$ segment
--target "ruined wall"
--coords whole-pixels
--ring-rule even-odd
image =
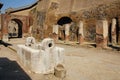
[[[117,0],[74,0],[73,4],[72,11],[79,11],[83,9],[95,7],[101,4],[105,4],[103,3],[109,4],[109,3]]]
[[[2,37],[2,35],[1,28],[2,30],[1,25],[1,13],[0,16],[0,41]]]
[[[37,8],[37,11],[46,11],[48,9],[50,0],[40,0],[38,3],[36,10]]]
[[[31,19],[30,20],[30,26],[33,26],[32,31],[33,36],[37,39],[43,39],[44,29],[43,24],[44,26],[45,21],[46,13],[45,11],[38,11],[37,8],[33,8],[35,9],[31,10],[29,15]]]
[[[11,13],[11,14],[15,15],[19,15],[28,16],[30,11],[34,8],[37,6],[35,6],[29,9],[18,11]]]
[[[72,2],[75,0],[59,0],[59,9],[58,14],[65,13],[69,13],[70,12],[72,7]]]
[[[46,18],[47,13],[50,3],[50,1],[48,0],[42,0],[39,2],[38,3],[37,7],[31,10],[30,12],[30,16],[32,16],[33,21],[33,23],[32,27],[33,25],[32,33],[35,38],[39,40],[44,38],[45,37],[45,33],[46,27],[45,28],[46,20],[47,16]],[[46,24],[46,26],[47,26],[47,25]]]
[[[29,17],[26,16],[14,15],[2,14],[2,36],[7,35],[8,35],[8,26],[10,21],[13,20],[17,22],[17,23],[21,25],[19,25],[21,29],[21,30],[20,34],[21,32],[20,37],[24,36],[23,35],[23,34],[28,33],[29,25]]]
[[[95,33],[96,21],[102,19],[106,18],[108,20],[109,24],[109,26],[110,26],[112,18],[118,18],[120,14],[120,1],[114,1],[108,4],[105,3],[97,6],[96,7],[88,8],[84,9],[77,13],[74,13],[77,15],[73,15],[76,17],[76,21],[77,20],[81,19],[86,21],[85,26],[86,26],[85,29],[85,34],[86,38],[88,41],[91,40],[95,40],[95,34],[94,36]],[[90,35],[92,36],[87,36]],[[118,23],[120,23],[119,21]]]
[[[73,22],[75,22],[77,25],[80,20],[84,21],[84,28],[85,40],[88,41],[95,42],[96,26],[96,21],[102,19],[106,18],[108,21],[110,26],[112,17],[113,18],[118,18],[120,15],[120,0],[40,0],[38,4],[36,9],[30,10],[33,11],[33,18],[34,30],[36,31],[32,32],[39,35],[45,35],[42,37],[46,37],[51,35],[50,34],[52,31],[52,25],[57,23],[58,20],[62,17],[66,16],[71,18]],[[40,30],[41,28],[42,30],[42,31]]]
[[[85,1],[87,4],[84,3],[84,5],[81,1],[81,4],[80,6],[79,4],[80,2],[78,3],[79,2],[74,2],[75,5],[76,3],[76,6],[74,6],[73,7],[71,14],[70,12],[71,16],[70,17],[74,20],[72,21],[78,22],[79,20],[83,20],[84,22],[84,30],[85,38],[88,42],[89,41],[95,42],[95,37],[96,31],[95,33],[96,25],[96,21],[102,19],[106,18],[107,19],[109,23],[109,27],[110,27],[112,18],[114,18],[119,19],[120,13],[120,1],[118,0],[108,0],[110,1],[106,0],[99,1],[97,0],[95,1],[93,0],[93,3],[92,1],[90,2],[86,0]],[[119,26],[120,22],[118,19],[118,24]],[[82,4],[83,7],[79,8]],[[94,2],[95,5],[93,5]],[[93,6],[91,6],[92,3]],[[85,4],[87,6],[84,6]],[[78,7],[77,4],[78,5],[79,5]]]

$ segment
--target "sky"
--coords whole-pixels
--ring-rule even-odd
[[[4,13],[5,11],[5,9],[10,8],[17,8],[27,5],[31,4],[37,1],[38,0],[0,0],[0,3],[4,4],[3,5],[2,9],[1,7],[1,12]]]

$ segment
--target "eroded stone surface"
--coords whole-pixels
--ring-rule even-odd
[[[112,45],[113,45],[117,44],[117,40],[116,37],[117,39],[116,34],[116,26],[117,22],[116,24],[116,19],[112,19],[112,24],[111,28],[112,26],[111,32],[112,36],[111,34],[112,40]]]
[[[70,24],[65,24],[65,38],[66,42],[69,41],[69,37],[70,33],[69,34],[70,28]]]
[[[54,67],[58,64],[63,64],[64,62],[64,49],[59,47],[56,47],[54,43],[54,40],[49,38],[44,39],[41,43],[40,43],[35,47],[37,48],[35,48],[28,46],[22,45],[18,45],[18,49],[17,52],[19,56],[22,63],[32,71],[32,72],[46,74],[55,72],[54,71]],[[30,38],[29,38],[30,40],[32,39]],[[29,40],[28,41],[29,43]]]
[[[99,20],[96,25],[96,45],[97,47],[106,48],[108,44],[107,41],[108,43],[108,24],[107,20]]]
[[[84,39],[84,35],[83,30],[84,32],[83,28],[84,26],[83,21],[80,21],[79,24],[79,31],[78,29],[79,35],[79,42],[80,44],[83,43]]]
[[[28,46],[31,47],[29,46],[34,47],[36,43],[36,42],[34,37],[27,37],[26,40],[25,46]]]

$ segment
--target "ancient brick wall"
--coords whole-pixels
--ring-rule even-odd
[[[105,4],[103,3],[108,4],[114,1],[119,1],[117,0],[74,0],[73,5],[72,11],[79,11],[83,9],[95,7],[101,4]]]
[[[22,15],[8,15],[8,14],[4,14],[2,15],[2,35],[4,35],[4,34],[8,34],[8,25],[11,20],[15,20],[16,21],[17,20],[18,24],[20,24],[20,26],[22,30],[21,31],[23,32],[21,33],[21,38],[23,33],[24,34],[24,33],[28,33],[28,29],[29,29],[29,17],[26,16],[22,16]],[[18,23],[21,22],[21,23]],[[19,21],[19,22],[18,21]]]
[[[78,22],[79,20],[83,20],[85,23],[84,22],[85,26],[84,24],[85,28],[84,26],[85,39],[88,41],[93,41],[94,43],[95,39],[95,34],[96,34],[95,30],[96,26],[96,21],[102,19],[106,18],[107,19],[109,23],[109,28],[111,23],[112,18],[118,18],[119,20],[120,10],[120,1],[118,0],[111,1],[111,0],[110,1],[104,0],[104,1],[100,3],[102,4],[98,4],[92,7],[85,7],[82,9],[78,11],[77,12],[77,7],[75,12],[73,9],[74,12],[69,13],[71,14],[70,17],[72,17],[73,21]],[[120,28],[120,22],[118,19],[118,24]],[[77,2],[76,4],[78,4]]]
[[[106,18],[108,21],[110,26],[112,18],[118,18],[119,15],[120,17],[120,1],[118,0],[41,0],[43,1],[39,1],[39,2],[36,9],[30,10],[33,11],[33,21],[34,29],[32,30],[36,30],[33,33],[37,34],[38,31],[38,35],[39,36],[41,36],[42,35],[43,37],[49,36],[52,31],[52,25],[57,23],[58,20],[62,17],[66,16],[71,18],[73,22],[75,22],[77,25],[80,20],[84,21],[84,29],[85,39],[86,41],[90,41],[95,42],[96,26],[96,21],[102,19]],[[39,30],[42,29],[43,31]],[[43,33],[39,34],[41,32]],[[44,36],[43,35],[44,33]]]
[[[38,11],[37,8],[33,8],[35,9],[31,10],[29,16],[31,17],[31,21],[29,21],[33,23],[32,24],[30,23],[32,27],[33,25],[32,32],[33,36],[37,39],[42,39],[44,35],[44,29],[43,24],[44,26],[46,16],[46,12],[44,10],[42,11]],[[40,35],[41,35],[41,36],[40,37]]]
[[[91,38],[91,40],[95,40],[95,36],[94,36],[95,32],[95,29],[94,29],[96,25],[95,25],[97,20],[99,20],[105,18],[108,20],[109,24],[109,26],[110,26],[112,18],[118,18],[118,17],[120,14],[120,1],[114,1],[114,2],[107,4],[105,4],[105,3],[92,8],[88,8],[87,10],[87,8],[82,10],[80,13],[81,13],[79,16],[79,13],[77,18],[85,20],[86,22],[87,20],[86,24],[88,24],[84,26],[86,26],[85,31],[86,32],[87,31],[87,34],[85,35],[87,39],[88,37]],[[89,36],[87,35],[92,35],[90,36]],[[91,36],[93,36],[93,38],[91,37]],[[89,29],[91,30],[87,30],[88,29]],[[77,20],[79,19],[75,19]]]

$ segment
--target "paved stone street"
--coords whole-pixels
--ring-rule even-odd
[[[88,47],[84,47],[80,46],[79,47],[66,45],[58,44],[56,45],[65,48],[65,56],[66,54],[65,61],[65,67],[67,71],[67,74],[65,79],[63,80],[120,80],[120,53],[119,51],[107,50],[98,49],[91,47],[93,48]],[[8,77],[9,79],[10,80],[45,80],[60,80],[51,74],[47,75],[44,75],[32,73],[21,64],[19,63],[19,59],[15,51],[14,51],[7,47],[5,47],[2,45],[0,45],[0,80],[9,80],[5,78]],[[15,50],[16,48],[16,44],[20,44],[24,43],[24,40],[22,39],[14,39],[10,41],[7,43],[11,43],[14,45],[12,46]],[[12,75],[12,74],[16,74],[17,75]],[[7,72],[4,72],[5,71]]]

